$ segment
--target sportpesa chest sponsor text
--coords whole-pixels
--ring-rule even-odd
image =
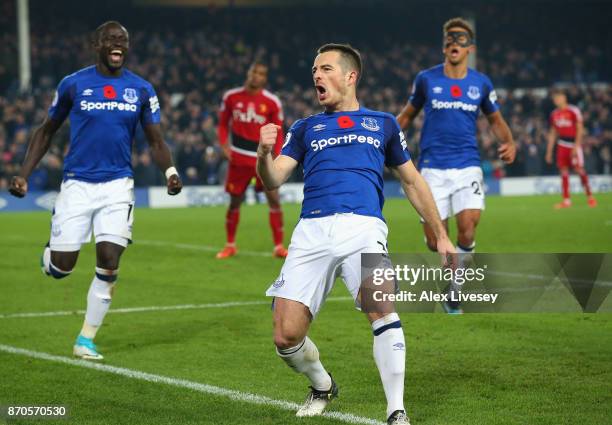
[[[379,148],[381,144],[380,140],[371,136],[367,136],[354,134],[350,134],[346,135],[321,139],[317,140],[313,140],[309,143],[314,152],[325,149],[327,147],[333,146],[341,144],[350,144],[354,142],[364,144],[366,143],[372,145],[376,148]]]
[[[432,109],[450,109],[461,110],[471,112],[475,112],[479,109],[479,104],[467,103],[459,100],[447,101],[440,100],[436,99],[432,99]],[[494,104],[497,100],[497,93],[493,90],[489,94],[489,101]],[[475,95],[470,95],[468,91],[468,95],[472,100],[477,100],[480,96],[476,97]]]
[[[80,109],[84,111],[101,110],[115,111],[138,112],[138,105],[134,101],[130,102],[104,101],[93,101],[81,100],[79,104],[80,104]],[[159,109],[159,103],[157,96],[149,97],[149,103],[151,108],[151,112],[154,113]]]
[[[465,111],[474,112],[478,110],[478,105],[474,104],[465,103],[461,101],[441,101],[433,98],[432,103],[432,109],[460,109]]]
[[[80,109],[84,111],[101,110],[115,111],[113,110],[132,112],[137,112],[138,106],[134,104],[113,101],[99,102],[101,101],[95,102],[83,100],[80,103]]]

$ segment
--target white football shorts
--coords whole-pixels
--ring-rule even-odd
[[[421,173],[430,188],[442,220],[447,219],[466,209],[485,209],[485,198],[482,168],[474,166],[459,169],[444,169],[422,168]]]
[[[100,183],[91,183],[75,180],[67,180],[62,183],[60,191],[56,199],[51,222],[51,228],[50,247],[52,251],[78,251],[83,243],[89,243],[93,231],[96,243],[105,241],[115,243],[126,247],[132,236],[132,227],[134,215],[134,200],[133,179],[127,177]]]
[[[266,296],[285,298],[307,305],[314,319],[332,289],[337,277],[341,277],[354,300],[356,307],[360,308],[357,298],[361,284],[361,253],[386,253],[388,228],[385,223],[379,218],[348,213],[341,213],[326,217],[301,219],[294,230],[288,250],[288,254],[278,278],[266,291]]]

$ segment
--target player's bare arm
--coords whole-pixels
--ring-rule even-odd
[[[173,165],[170,151],[162,136],[160,124],[147,124],[144,128],[145,135],[149,144],[151,156],[161,171],[166,174],[168,195],[175,195],[181,192],[182,188],[182,183],[177,171]]]
[[[514,160],[516,156],[516,146],[514,142],[512,134],[509,127],[500,112],[500,110],[487,115],[487,118],[494,134],[502,144],[498,149],[498,153],[501,160],[510,165]]]
[[[398,122],[401,129],[404,130],[408,128],[416,117],[420,111],[420,109],[415,108],[409,101],[396,118]]]
[[[34,132],[28,147],[25,158],[18,176],[13,176],[10,183],[9,192],[15,196],[21,198],[25,196],[28,189],[27,180],[42,158],[46,153],[50,146],[52,138],[61,125],[63,123],[47,118]]]
[[[298,162],[289,156],[280,155],[273,160],[273,153],[274,147],[277,141],[277,134],[281,127],[271,123],[260,128],[260,137],[257,154],[257,172],[267,190],[273,190],[278,188],[288,179],[292,172],[297,167]]]
[[[429,187],[421,175],[417,170],[411,160],[394,168],[399,178],[406,196],[415,209],[432,228],[436,236],[438,252],[443,255],[455,253],[455,248],[448,238],[447,233],[441,219]]]
[[[553,160],[553,151],[555,142],[557,137],[557,133],[555,129],[551,127],[548,132],[547,137],[547,147],[546,152],[545,159],[548,164],[552,164]]]
[[[229,115],[226,113],[222,113],[219,120],[218,131],[218,140],[221,151],[223,156],[226,160],[230,160],[231,156],[231,146],[228,140],[228,131],[230,123]]]

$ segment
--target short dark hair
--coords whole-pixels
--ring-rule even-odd
[[[360,81],[362,73],[362,61],[360,52],[349,44],[332,43],[328,43],[318,48],[317,53],[318,54],[324,53],[330,51],[335,51],[339,52],[342,60],[345,65],[349,65],[346,67],[356,71],[357,71],[357,83]]]
[[[105,28],[112,25],[122,27],[127,33],[127,29],[119,22],[114,20],[110,20],[103,23],[99,26],[97,27],[92,36],[93,40],[92,39],[93,44],[98,44],[100,35]]]
[[[566,92],[560,87],[553,87],[550,91],[550,95],[552,96],[559,95],[563,95],[567,96]]]
[[[264,60],[260,59],[256,59],[249,65],[249,69],[254,68],[258,66],[262,66],[266,68],[267,70],[269,67],[268,65]]]
[[[471,39],[474,40],[475,36],[474,30],[471,24],[465,19],[461,17],[455,17],[446,21],[443,26],[443,30],[444,36],[448,32],[450,28],[457,27],[463,28],[466,32],[467,31]]]

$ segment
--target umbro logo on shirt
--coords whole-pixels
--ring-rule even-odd
[[[441,94],[443,90],[442,87],[437,86],[432,89],[434,94]]]
[[[82,96],[91,96],[93,94],[93,90],[91,89],[86,89],[82,92]]]
[[[326,128],[326,125],[324,124],[318,124],[312,127],[312,128],[314,132],[320,131]]]

